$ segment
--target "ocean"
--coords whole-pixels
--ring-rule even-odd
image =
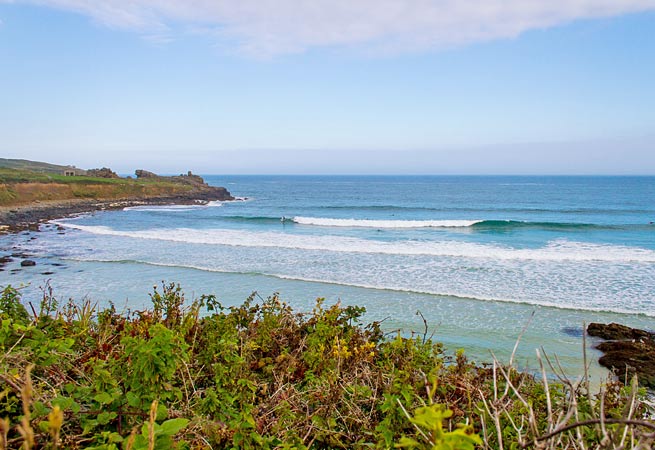
[[[311,311],[317,297],[366,307],[365,321],[380,321],[388,333],[424,334],[425,328],[450,351],[462,348],[475,361],[507,360],[522,329],[527,326],[516,356],[521,365],[534,368],[534,350],[542,347],[573,376],[582,372],[582,331],[584,322],[617,322],[640,328],[655,329],[655,191],[655,177],[438,176],[211,176],[204,176],[209,184],[227,187],[239,201],[186,206],[146,206],[97,213],[56,221],[65,231],[49,225],[40,231],[0,237],[0,249],[32,254],[38,265],[18,270],[9,265],[0,275],[0,285],[23,285],[24,300],[37,303],[48,280],[60,300],[89,298],[105,306],[111,300],[118,308],[141,309],[149,305],[148,293],[163,281],[180,283],[189,298],[214,293],[223,305],[239,305],[254,291],[263,298],[276,292],[298,311]],[[589,349],[591,359],[599,354]]]

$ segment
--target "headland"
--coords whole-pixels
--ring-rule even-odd
[[[227,201],[235,199],[225,187],[209,186],[201,177],[190,172],[175,176],[163,176],[141,169],[135,171],[135,177],[121,177],[109,168],[84,170],[71,166],[62,166],[18,160],[0,160],[0,232],[13,232],[36,227],[41,222],[77,214],[103,210],[120,209],[128,206],[174,204],[201,204],[213,201]]]

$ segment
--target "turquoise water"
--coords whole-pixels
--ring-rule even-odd
[[[507,358],[521,329],[535,312],[518,355],[526,360],[542,345],[573,371],[580,366],[582,322],[615,321],[644,328],[655,328],[655,224],[655,177],[430,177],[206,176],[209,184],[222,185],[244,200],[200,206],[139,207],[59,221],[67,230],[60,235],[53,226],[41,232],[2,238],[1,246],[34,254],[38,263],[35,268],[0,272],[0,285],[28,283],[24,296],[38,300],[39,289],[48,277],[59,296],[81,298],[87,295],[102,303],[108,300],[133,308],[146,307],[151,287],[162,280],[179,281],[189,294],[214,293],[226,304],[238,304],[254,290],[264,297],[276,291],[299,310],[310,310],[315,297],[367,306],[366,320],[382,320],[386,329],[424,332],[418,310],[426,317],[433,333],[451,349],[462,347],[478,360],[490,360],[490,352]]]

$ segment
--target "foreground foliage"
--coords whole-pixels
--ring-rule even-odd
[[[297,314],[275,295],[256,304],[254,295],[238,307],[224,307],[212,296],[202,296],[187,306],[179,285],[164,284],[151,295],[152,309],[119,314],[113,306],[101,311],[88,302],[59,304],[47,288],[38,312],[31,304],[26,310],[16,289],[5,287],[0,299],[0,448],[164,449],[169,448],[269,448],[291,449],[356,448],[420,448],[443,449],[503,448],[649,448],[655,440],[655,424],[645,419],[646,409],[635,387],[609,382],[596,397],[589,394],[586,381],[575,383],[563,378],[556,384],[496,363],[486,368],[471,364],[461,352],[452,357],[445,355],[441,345],[424,336],[384,335],[379,323],[361,324],[364,308],[336,305],[326,306],[320,298],[310,314]]]

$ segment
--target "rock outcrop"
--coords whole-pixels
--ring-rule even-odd
[[[178,175],[180,176],[173,177],[176,181],[189,184],[199,184],[204,185],[206,184],[203,178],[197,175],[192,174],[192,172],[188,171],[187,175],[183,174]]]
[[[615,323],[607,324],[591,323],[587,328],[587,333],[591,336],[598,337],[605,340],[594,347],[605,353],[599,360],[600,365],[609,369],[621,380],[625,380],[626,374],[630,377],[636,374],[641,385],[655,389],[655,334],[647,331],[632,328]]]
[[[137,178],[160,178],[158,175],[152,172],[147,171],[145,170],[139,169],[135,171],[135,174]]]
[[[234,200],[234,198],[226,188],[210,186],[206,183],[202,177],[195,175],[190,171],[186,174],[182,174],[178,176],[161,176],[146,170],[140,169],[135,171],[135,174],[138,179],[143,179],[155,181],[161,181],[175,183],[179,185],[185,185],[191,187],[186,194],[179,194],[172,200],[179,201],[212,201],[217,200],[221,201]]]
[[[135,171],[135,174],[138,179],[149,179],[163,181],[168,181],[185,184],[194,185],[207,185],[202,177],[195,175],[190,171],[187,172],[187,174],[181,174],[178,176],[162,176],[146,170],[140,169]]]
[[[97,169],[93,169],[87,170],[87,176],[99,178],[114,178],[112,179],[120,178],[116,173],[109,168],[105,167],[104,167]]]

